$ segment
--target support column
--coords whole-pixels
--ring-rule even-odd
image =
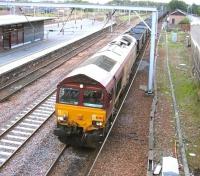
[[[131,11],[129,9],[129,25],[130,23]]]
[[[76,14],[76,8],[75,10],[75,14],[74,12],[75,18],[75,25],[76,23],[76,17],[77,19]]]
[[[34,16],[36,16],[36,14],[35,5],[33,8],[34,12]]]
[[[154,71],[154,63],[155,49],[155,45],[156,29],[156,12],[152,12],[152,26],[151,35],[150,54],[150,59],[149,72],[148,87],[147,93],[150,94],[154,93],[153,92],[153,87]]]
[[[111,26],[110,31],[112,34],[113,30],[113,15],[112,15],[114,10],[112,10],[111,14],[109,14],[108,18],[110,18],[111,22]],[[111,16],[110,17],[110,15],[111,15]]]
[[[82,22],[83,18],[82,20],[83,16],[83,9],[81,9],[81,10],[81,31],[83,26],[82,25],[83,25]]]
[[[157,35],[158,31],[157,33],[158,29],[158,10],[156,13],[156,40],[158,37]]]
[[[110,31],[112,34],[113,30],[113,24],[112,26],[113,20],[111,15],[111,26]]]
[[[13,6],[13,14],[16,15],[16,8],[17,7]]]

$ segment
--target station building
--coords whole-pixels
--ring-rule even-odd
[[[0,52],[6,49],[10,49],[30,43],[36,41],[43,40],[44,36],[44,22],[47,20],[51,20],[54,18],[44,17],[34,17],[19,15],[4,15],[0,16]]]
[[[176,25],[180,23],[186,16],[187,14],[184,12],[178,9],[176,9],[176,10],[170,13],[168,19],[169,24],[172,25]]]

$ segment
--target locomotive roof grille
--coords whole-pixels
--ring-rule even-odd
[[[99,56],[98,56],[94,58],[87,60],[89,61],[84,62],[84,65],[93,64],[94,64],[103,69],[109,72],[110,72],[116,63],[116,61],[112,60],[113,59],[106,57],[108,56],[101,55]]]
[[[97,60],[95,60],[97,61],[93,63],[98,66],[107,71],[111,71],[111,70],[114,66],[116,63],[117,62],[113,60],[103,55],[104,56],[99,56]]]

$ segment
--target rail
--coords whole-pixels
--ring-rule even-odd
[[[49,176],[53,171],[53,170],[56,166],[60,158],[63,154],[65,150],[69,147],[69,145],[65,145],[61,150],[60,152],[52,164],[49,168],[47,172],[46,172],[44,176]]]
[[[101,146],[98,153],[97,154],[87,174],[87,176],[90,176],[93,169],[105,145],[106,141],[107,141],[110,134],[113,128],[116,121],[117,120],[122,108],[127,97],[132,86],[138,72],[141,64],[144,57],[145,52],[148,46],[148,44],[146,44],[145,48],[139,63],[136,70],[134,75],[133,75],[129,85],[126,92],[125,96],[123,98],[122,103],[121,103],[119,108],[116,114],[114,121],[113,121],[111,126]]]
[[[16,153],[16,152],[20,150],[29,139],[35,134],[52,115],[54,112],[55,96],[56,98],[55,91],[54,91],[50,93],[50,94],[45,96],[39,103],[34,106],[26,113],[21,117],[16,117],[14,121],[12,121],[12,123],[7,125],[8,128],[4,128],[0,130],[4,130],[3,131],[0,136],[0,156],[1,154],[0,163],[0,168],[6,164]]]

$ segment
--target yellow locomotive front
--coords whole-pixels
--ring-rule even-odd
[[[69,81],[58,84],[56,103],[55,110],[56,110],[56,114],[57,128],[53,131],[59,138],[63,142],[68,143],[73,143],[78,141],[80,145],[84,145],[93,147],[93,145],[97,143],[103,135],[103,133],[106,123],[106,92],[101,86],[96,83],[92,85],[92,82],[84,84],[78,80],[74,79],[73,82],[69,80]]]

